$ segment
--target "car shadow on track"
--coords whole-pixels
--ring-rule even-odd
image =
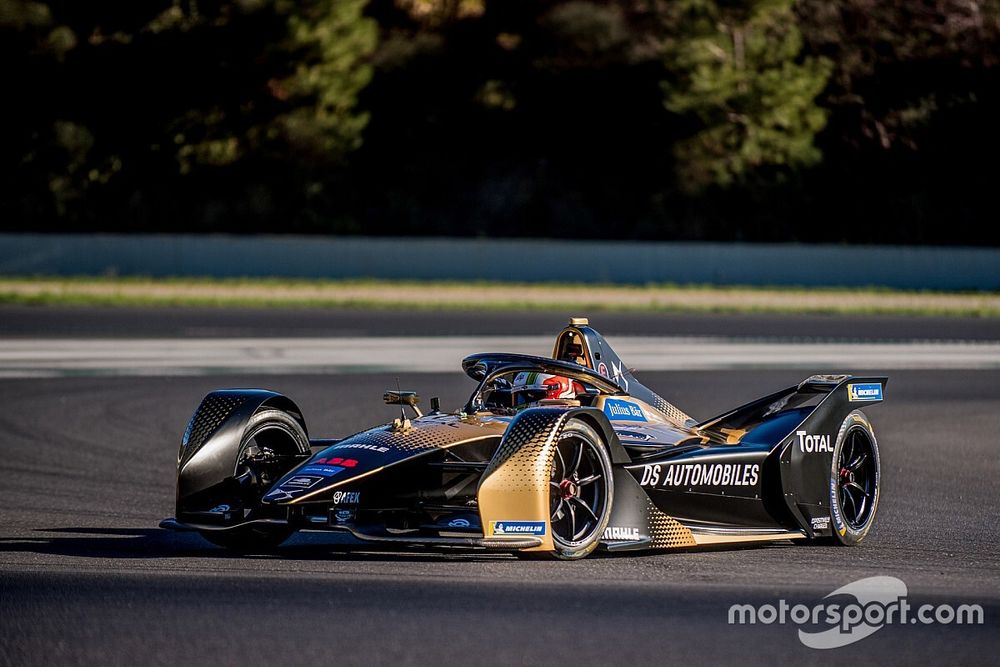
[[[37,536],[0,538],[0,552],[26,553],[81,558],[119,559],[195,558],[234,559],[326,560],[333,558],[340,560],[411,562],[429,562],[445,560],[516,560],[516,555],[503,552],[431,550],[424,549],[410,550],[401,547],[362,544],[341,536],[333,537],[316,534],[297,534],[280,547],[252,552],[236,552],[212,545],[196,534],[149,528],[55,527],[36,529]],[[718,546],[684,550],[680,553],[787,548],[783,543],[774,544]],[[663,555],[664,551],[650,551],[610,553],[598,551],[589,558],[631,558]]]
[[[349,560],[436,561],[445,558],[507,560],[515,557],[507,553],[461,552],[449,553],[405,550],[398,547],[386,548],[343,541],[331,543],[329,537],[297,534],[280,547],[251,552],[239,552],[212,545],[196,534],[148,528],[55,527],[36,529],[37,536],[0,538],[0,552],[26,553],[81,558],[110,559],[204,558],[219,559],[241,559],[322,560],[333,558]]]

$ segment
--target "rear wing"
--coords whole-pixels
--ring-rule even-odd
[[[811,537],[817,534],[829,534],[831,468],[836,447],[848,424],[848,415],[857,410],[883,401],[888,378],[883,376],[861,377],[848,376],[838,381],[808,415],[774,446],[772,454],[779,462],[781,488],[785,503],[796,522]],[[859,415],[858,419],[867,423],[867,419]]]
[[[765,446],[770,450],[765,469],[766,486],[773,503],[782,503],[787,507],[791,520],[810,537],[820,534],[829,534],[830,484],[834,451],[847,417],[855,410],[884,401],[887,376],[816,375],[808,378],[797,385],[745,405],[699,424],[696,428],[709,438],[729,444],[737,442]]]
[[[810,418],[825,405],[824,411],[832,406],[827,404],[833,399],[838,406],[842,403],[850,409],[860,408],[881,402],[884,398],[884,388],[888,381],[887,376],[814,375],[793,386],[751,402],[698,424],[695,429],[707,435],[727,439],[731,438],[733,433],[747,434],[782,413],[802,406],[822,395],[822,398],[806,419]],[[790,431],[773,434],[771,445],[777,444]]]

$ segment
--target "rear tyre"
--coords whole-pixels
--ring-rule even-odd
[[[550,522],[555,550],[550,554],[558,559],[573,560],[585,557],[597,547],[610,519],[614,492],[612,466],[607,447],[600,435],[588,424],[578,419],[571,419],[563,429],[555,452],[550,483]]]
[[[260,500],[280,478],[300,461],[302,454],[310,452],[308,437],[299,422],[286,412],[274,408],[258,411],[247,423],[240,445],[233,474],[234,485],[240,492],[232,501],[233,507],[243,512],[246,520],[256,519],[260,509]],[[212,544],[239,551],[248,551],[274,548],[286,540],[295,531],[284,525],[255,524],[221,531],[201,531],[201,535]]]
[[[881,470],[878,446],[871,424],[862,411],[853,411],[847,416],[840,429],[832,460],[829,495],[833,536],[818,541],[823,543],[846,546],[855,546],[865,539],[874,524],[880,495]]]

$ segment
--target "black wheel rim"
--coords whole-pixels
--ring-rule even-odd
[[[853,427],[847,433],[840,451],[837,470],[838,498],[842,515],[846,523],[854,530],[860,530],[866,525],[872,514],[874,508],[877,489],[877,462],[872,441],[867,432],[861,427]]]
[[[289,428],[279,423],[265,423],[247,435],[241,446],[234,473],[234,477],[245,487],[256,487],[258,495],[268,488],[288,470],[297,450],[297,438]]]
[[[557,445],[550,482],[550,520],[553,538],[561,546],[570,548],[588,543],[599,528],[607,505],[609,479],[602,463],[597,444],[584,435],[575,433],[563,437]]]

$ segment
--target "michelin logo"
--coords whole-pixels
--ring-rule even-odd
[[[868,401],[879,401],[883,400],[882,384],[878,383],[872,383],[870,384],[848,384],[849,401],[853,402]]]
[[[540,536],[545,534],[545,521],[493,521],[491,524],[493,535],[523,535]]]

